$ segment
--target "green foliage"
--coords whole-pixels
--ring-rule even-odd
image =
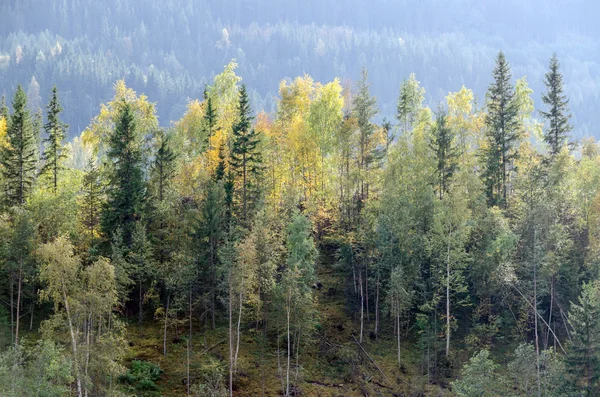
[[[581,383],[587,392],[587,395],[593,395],[599,384],[600,378],[600,283],[596,281],[584,284],[578,303],[572,303],[569,318],[570,323],[573,328],[573,334],[568,356],[566,361],[568,370],[574,377],[575,383]]]
[[[241,213],[239,215],[242,225],[247,226],[249,221],[249,211],[252,211],[255,207],[259,198],[259,180],[262,169],[261,165],[262,161],[262,156],[258,147],[261,137],[260,132],[256,131],[251,125],[252,118],[248,96],[245,86],[243,85],[240,90],[238,108],[238,118],[232,129],[232,137],[230,165],[232,169],[241,179],[238,183],[242,192],[238,192],[241,209]]]
[[[498,372],[498,365],[493,362],[489,357],[489,350],[481,350],[475,354],[463,368],[461,372],[461,378],[452,383],[453,390],[458,397],[484,397],[501,395],[501,378]]]
[[[486,118],[486,146],[484,150],[485,168],[483,175],[489,204],[499,206],[503,208],[507,207],[509,175],[511,171],[509,167],[517,154],[516,147],[520,138],[518,114],[519,110],[518,103],[515,99],[515,90],[510,81],[511,77],[510,67],[503,53],[501,51],[496,58],[496,65],[493,72],[494,82],[490,84],[486,98],[487,113]]]
[[[403,134],[411,132],[417,120],[419,112],[422,108],[422,103],[424,99],[425,89],[421,87],[414,73],[411,73],[408,80],[404,80],[400,88],[400,92],[398,100],[396,118],[399,122]]]
[[[2,173],[5,181],[6,191],[5,190],[7,205],[23,205],[30,194],[34,184],[37,167],[37,154],[36,143],[30,114],[27,108],[27,97],[20,84],[15,93],[12,105],[13,111],[9,121],[7,134],[8,140],[8,144],[3,146],[0,156],[0,162],[3,166]]]
[[[542,97],[542,101],[549,108],[545,111],[540,111],[541,115],[549,124],[544,135],[544,141],[548,144],[550,153],[553,157],[557,155],[565,144],[567,144],[572,127],[569,123],[571,116],[568,107],[569,101],[563,91],[563,77],[559,70],[559,63],[555,53],[553,54],[549,63],[549,70],[545,76],[544,82],[547,91]]]
[[[64,168],[63,162],[67,157],[66,148],[64,142],[68,126],[60,121],[60,114],[63,110],[59,102],[57,89],[54,85],[49,103],[47,106],[47,123],[43,126],[47,136],[44,140],[45,148],[42,157],[45,163],[40,170],[41,174],[49,174],[53,191],[56,195],[58,183],[58,175]]]
[[[155,364],[151,362],[140,360],[133,360],[130,367],[125,374],[120,375],[119,380],[128,386],[129,391],[133,392],[137,395],[142,396],[159,395],[160,390],[156,384],[156,382],[164,372]]]
[[[132,236],[136,222],[141,218],[145,199],[145,186],[143,178],[142,166],[143,162],[141,145],[139,133],[136,129],[133,110],[129,102],[124,102],[114,129],[109,138],[109,148],[106,155],[110,161],[109,166],[109,183],[107,191],[107,199],[102,218],[102,225],[105,233],[110,234],[120,227],[123,231],[123,242],[128,247],[132,242]]]

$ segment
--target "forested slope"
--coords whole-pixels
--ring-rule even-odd
[[[543,1],[438,1],[401,2],[388,0],[347,2],[343,7],[336,1],[180,1],[80,0],[65,2],[22,0],[11,0],[0,3],[0,94],[11,95],[19,82],[27,88],[34,108],[56,83],[66,106],[64,117],[70,126],[69,136],[78,135],[94,115],[99,104],[110,99],[114,81],[124,78],[131,87],[146,94],[159,104],[158,113],[161,126],[181,117],[189,98],[201,97],[203,89],[231,58],[239,63],[239,73],[247,82],[255,108],[274,112],[279,81],[306,73],[319,80],[329,81],[336,77],[348,83],[358,80],[361,67],[371,70],[374,95],[380,100],[380,117],[393,118],[400,82],[414,72],[427,90],[427,102],[433,108],[450,92],[459,90],[463,84],[472,89],[482,105],[494,54],[502,48],[513,62],[515,77],[527,76],[534,91],[533,98],[539,106],[543,86],[541,82],[547,58],[555,51],[561,57],[575,121],[575,137],[596,135],[596,110],[599,99],[599,36],[595,17],[600,12],[597,2],[589,0],[547,2]]]
[[[466,86],[450,94],[433,110],[425,104],[426,92],[413,73],[401,83],[394,117],[378,123],[379,107],[366,68],[356,84],[343,86],[339,79],[321,83],[306,75],[280,82],[274,112],[257,112],[235,62],[230,62],[166,129],[158,126],[159,103],[117,80],[111,99],[100,106],[84,132],[68,142],[65,104],[56,88],[37,112],[20,85],[0,107],[0,176],[2,185],[0,228],[0,394],[8,396],[152,396],[299,395],[594,396],[600,388],[600,330],[600,146],[591,138],[577,143],[563,68],[555,55],[547,61],[540,107],[536,109],[527,80],[514,77],[509,58],[500,51],[493,60],[484,104]]]

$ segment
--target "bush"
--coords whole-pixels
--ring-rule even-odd
[[[142,395],[148,396],[148,392],[157,392],[159,389],[155,382],[159,379],[162,373],[164,373],[158,366],[150,362],[141,360],[133,360],[131,364],[131,368],[124,374],[120,376],[120,381],[128,386],[129,391],[136,392],[144,392]]]

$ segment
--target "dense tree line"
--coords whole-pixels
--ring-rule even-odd
[[[231,395],[239,392],[246,372],[255,363],[264,393],[270,375],[284,396],[298,395],[307,384],[305,363],[312,355],[327,354],[332,366],[349,369],[348,379],[364,388],[385,387],[404,393],[452,393],[459,396],[507,395],[594,396],[600,386],[600,281],[598,277],[600,148],[592,139],[576,144],[570,135],[573,126],[558,58],[552,56],[546,76],[541,123],[535,120],[531,91],[525,79],[513,80],[508,59],[499,52],[485,101],[480,107],[467,87],[450,94],[433,111],[424,104],[425,93],[414,73],[400,84],[395,122],[375,123],[379,108],[366,69],[355,86],[344,85],[337,79],[323,85],[307,75],[280,83],[275,113],[257,113],[232,61],[204,90],[201,99],[189,100],[185,114],[168,129],[159,128],[156,105],[118,80],[114,94],[80,136],[67,143],[58,89],[52,90],[43,121],[29,110],[27,94],[19,85],[10,104],[0,106],[2,213],[0,218],[1,326],[0,389],[3,395],[122,395],[136,390],[133,367],[143,368],[142,361],[126,362],[128,336],[136,327],[160,333],[163,356],[176,349],[171,337],[184,338],[184,388],[186,395]],[[352,340],[330,344],[321,306],[323,278],[330,274],[327,296],[342,301]],[[388,377],[366,350],[379,347],[393,348]],[[363,360],[356,350],[376,366],[382,381],[364,381],[357,371]],[[207,356],[220,343],[226,344],[226,356]],[[211,347],[206,335],[225,337]],[[265,363],[274,356],[275,372]],[[249,362],[249,348],[259,356]]]

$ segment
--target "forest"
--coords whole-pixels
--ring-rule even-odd
[[[398,84],[414,72],[427,91],[425,100],[434,106],[463,85],[472,88],[476,103],[483,105],[495,54],[502,49],[510,60],[516,77],[528,76],[536,107],[542,107],[543,79],[549,55],[556,51],[561,60],[573,117],[573,136],[580,139],[590,135],[599,139],[597,110],[600,105],[600,33],[597,22],[600,4],[597,0],[344,0],[310,0],[1,0],[0,5],[0,96],[11,97],[20,82],[35,106],[42,106],[54,85],[58,88],[64,109],[63,118],[70,126],[68,136],[73,139],[87,126],[101,104],[111,100],[115,81],[125,79],[129,87],[145,94],[155,102],[160,125],[166,127],[185,113],[188,100],[201,97],[204,89],[233,57],[238,64],[238,72],[247,84],[249,96],[256,111],[276,112],[279,81],[308,74],[318,81],[331,81],[338,77],[343,83],[354,84],[365,65],[371,73],[372,94],[379,99],[377,122],[394,118]]]
[[[380,396],[597,396],[600,391],[600,146],[590,137],[577,142],[559,59],[549,53],[540,105],[536,110],[527,79],[512,77],[510,60],[500,51],[492,61],[485,101],[476,101],[473,91],[464,86],[434,106],[427,106],[425,90],[414,73],[401,80],[393,118],[378,121],[379,109],[366,67],[353,85],[339,79],[321,83],[306,75],[280,81],[274,112],[257,111],[233,60],[188,104],[181,118],[161,128],[152,96],[132,90],[123,79],[113,83],[113,98],[103,103],[81,135],[68,139],[59,86],[41,104],[34,103],[21,85],[0,102],[0,168],[2,208],[0,222],[0,395],[5,396]]]

